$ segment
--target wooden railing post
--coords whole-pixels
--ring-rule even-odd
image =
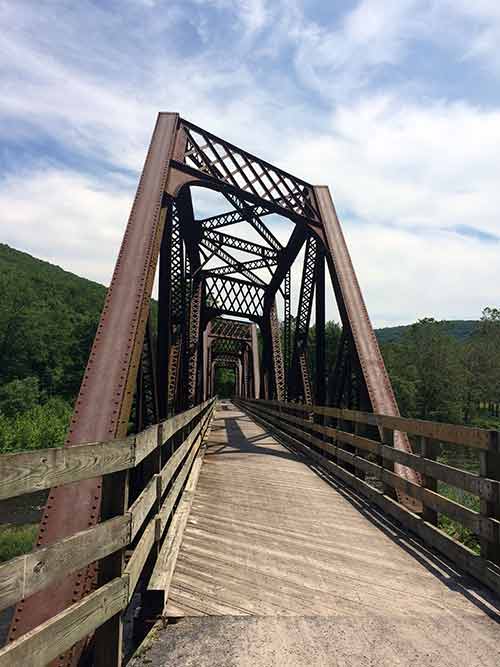
[[[382,469],[381,473],[382,475],[382,485],[384,494],[393,497],[395,494],[393,489],[383,481],[383,471],[386,469],[392,472],[394,469],[394,465],[392,461],[387,461],[382,455],[380,462]],[[382,426],[381,433],[381,440],[382,444],[390,447],[394,447],[394,430]]]
[[[480,473],[481,477],[498,481],[500,480],[500,431],[490,431],[490,446],[488,450],[480,452]],[[481,550],[481,556],[497,564],[500,564],[500,537],[498,527],[496,527],[496,533],[491,541],[481,538],[480,542]],[[490,517],[495,519],[500,520],[500,494],[497,487],[495,496],[493,500],[487,500],[482,498],[480,502],[480,512],[482,518]]]
[[[421,436],[420,439],[420,457],[426,459],[436,461],[439,450],[439,443],[429,438]],[[424,497],[423,504],[422,518],[433,525],[437,526],[438,522],[438,514],[435,510],[431,509],[425,505],[425,499]],[[438,482],[436,478],[424,475],[422,475],[422,487],[430,490],[436,492],[438,487]]]
[[[123,661],[123,628],[122,611],[112,617],[96,630],[94,641],[94,667],[120,667]],[[101,512],[101,521],[124,514],[128,508],[129,486],[129,471],[125,470],[103,477]],[[125,549],[121,549],[99,562],[98,571],[98,584],[100,588],[115,578],[122,576],[125,564]]]

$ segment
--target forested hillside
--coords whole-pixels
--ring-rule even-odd
[[[450,321],[442,320],[442,329],[444,333],[460,341],[465,341],[470,338],[477,329],[478,321],[474,320],[456,320]],[[410,325],[405,325],[401,326],[387,327],[375,330],[378,339],[381,344],[396,342],[400,341],[408,330]]]
[[[77,393],[106,292],[104,287],[4,245],[0,244],[0,451],[9,451],[14,449],[56,445],[63,441],[74,399]]]
[[[0,303],[0,362],[1,384],[32,376],[37,378],[41,389],[49,394],[71,398],[77,392],[88,352],[106,292],[103,286],[77,276],[49,263],[37,259],[0,243],[0,288],[2,296]]]
[[[0,451],[62,444],[73,402],[78,390],[106,292],[104,287],[4,245],[0,245],[0,440]],[[500,311],[486,308],[481,321],[437,322],[428,318],[410,326],[382,329],[377,332],[403,415],[464,423],[497,424],[500,393]],[[340,328],[330,321],[327,325],[327,368],[333,369]],[[314,326],[310,341],[310,360],[314,360]]]

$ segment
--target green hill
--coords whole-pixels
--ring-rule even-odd
[[[455,320],[451,321],[443,321],[445,332],[454,338],[460,341],[464,341],[468,339],[477,328],[478,321],[474,320]],[[402,326],[387,327],[375,330],[378,341],[383,344],[398,342],[411,325],[400,325]]]
[[[51,395],[60,395],[71,399],[77,393],[106,292],[106,287],[80,277],[0,243],[0,292],[2,296],[0,304],[0,386],[13,380],[34,377],[38,378],[41,389]]]

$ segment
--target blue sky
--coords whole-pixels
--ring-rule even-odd
[[[377,326],[410,322],[419,317],[476,318],[485,305],[499,305],[500,197],[500,3],[489,0],[366,0],[330,3],[318,0],[122,0],[113,2],[0,0],[0,180],[1,240],[94,280],[109,282],[157,110],[174,111],[309,181],[331,187],[372,319]]]

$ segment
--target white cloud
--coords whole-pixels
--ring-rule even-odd
[[[500,236],[498,174],[500,170],[500,111],[487,111],[464,103],[448,104],[442,100],[425,104],[409,103],[397,96],[367,97],[353,105],[341,105],[332,116],[330,133],[312,137],[295,144],[288,154],[288,166],[317,182],[326,181],[331,185],[338,204],[365,221],[416,228],[452,228],[463,225]]]
[[[2,240],[16,248],[30,252],[38,257],[59,265],[66,269],[104,284],[109,284],[115,259],[119,249],[132,201],[131,196],[120,180],[115,181],[114,186],[108,181],[105,188],[100,187],[98,181],[67,170],[62,171],[56,168],[42,167],[14,174],[0,182],[0,209],[2,213]]]
[[[376,326],[388,326],[411,322],[423,317],[434,317],[438,319],[478,319],[483,306],[498,303],[498,291],[491,286],[500,284],[500,265],[497,260],[500,244],[486,244],[474,239],[466,239],[455,234],[439,231],[423,236],[401,229],[390,229],[380,225],[348,224],[343,226],[370,315]]]
[[[498,300],[496,264],[497,245],[459,237],[452,231],[458,224],[499,235],[500,109],[486,108],[465,98],[461,101],[409,96],[409,92],[390,79],[374,88],[378,75],[402,68],[414,43],[434,43],[443,33],[443,49],[453,49],[453,60],[492,58],[488,32],[500,26],[497,3],[433,2],[364,0],[331,24],[310,15],[301,1],[275,2],[256,0],[197,2],[198,15],[191,4],[135,1],[112,13],[85,1],[59,9],[57,22],[35,2],[0,4],[2,95],[0,102],[0,137],[23,147],[28,140],[49,139],[71,158],[72,169],[41,159],[9,172],[0,183],[3,240],[103,283],[109,280],[157,111],[180,111],[185,117],[312,182],[330,184],[339,210],[346,212],[346,233],[375,322],[408,321],[425,314],[450,317],[476,317],[482,306]],[[188,24],[202,31],[206,39],[196,52],[174,40]],[[201,214],[212,213],[209,197],[200,197]],[[132,171],[132,179],[120,180],[115,175],[118,170]],[[220,40],[223,16],[228,24],[227,40]],[[207,8],[216,9],[217,21],[211,24]],[[95,162],[99,162],[99,174],[91,175]],[[467,36],[463,25],[476,26]]]

